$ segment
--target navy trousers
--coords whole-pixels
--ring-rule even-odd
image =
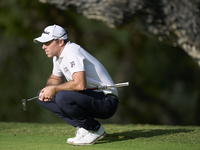
[[[119,101],[117,97],[110,94],[106,95],[102,92],[96,92],[92,90],[85,90],[83,91],[61,91],[56,94],[55,97],[48,102],[41,101],[38,99],[39,104],[43,107],[54,113],[59,117],[64,120],[71,125],[75,127],[81,127],[87,130],[92,130],[97,132],[100,127],[100,123],[96,120],[93,118],[105,119],[109,118],[114,115],[117,109]]]

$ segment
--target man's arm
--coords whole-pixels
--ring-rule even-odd
[[[58,85],[63,83],[64,81],[64,76],[60,77],[56,76],[52,74],[48,80],[46,86]]]
[[[72,76],[73,80],[66,82],[65,83],[54,86],[54,87],[56,91],[56,93],[63,90],[78,91],[84,90],[86,86],[85,72],[83,71],[79,72],[75,72]]]
[[[63,84],[59,78],[53,75],[50,77],[47,83],[48,86],[41,90],[39,97],[40,96],[39,100],[40,99],[42,101],[50,101],[50,99],[54,97],[57,92],[65,90],[75,91],[79,91],[84,90],[86,86],[86,83],[85,72],[83,71],[79,72],[75,72],[72,76],[73,80],[64,83]]]

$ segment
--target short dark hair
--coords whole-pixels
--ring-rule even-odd
[[[63,39],[65,44],[70,40],[68,39]],[[59,39],[55,39],[55,40],[58,44],[59,40]]]
[[[64,39],[64,40],[65,45],[68,41],[69,43],[69,39]]]

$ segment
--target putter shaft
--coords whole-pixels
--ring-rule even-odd
[[[34,99],[39,98],[39,96],[35,96],[35,97],[27,99],[27,101],[33,100]]]

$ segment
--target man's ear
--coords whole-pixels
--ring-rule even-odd
[[[61,47],[65,45],[64,40],[63,39],[59,39],[59,44]]]

